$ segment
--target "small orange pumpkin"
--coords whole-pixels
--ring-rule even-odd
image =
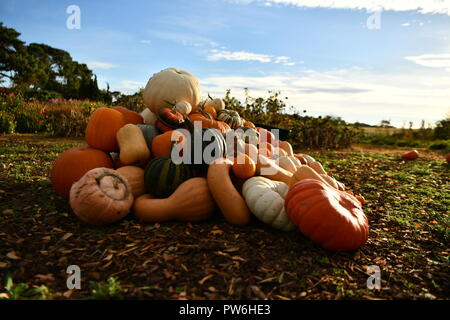
[[[248,127],[249,127],[256,130],[256,126],[250,121],[246,120],[244,120],[244,122],[243,126]]]
[[[206,105],[208,106],[205,106],[203,110],[209,114],[214,118],[212,119],[216,119],[217,117],[217,113],[216,109],[212,106],[210,105]]]
[[[54,162],[50,173],[50,177],[54,190],[61,196],[65,198],[69,197],[70,189],[73,183],[77,181],[88,171],[95,168],[100,167],[112,168],[113,164],[110,158],[107,154],[100,150],[85,146],[76,146],[62,152]]]
[[[255,175],[256,171],[256,163],[249,156],[244,153],[241,153],[236,156],[233,163],[232,167],[232,171],[234,175],[238,178],[243,179],[247,179]]]
[[[413,160],[418,158],[419,156],[419,154],[417,150],[412,150],[408,152],[407,152],[402,155],[402,158],[408,160]]]
[[[87,125],[85,138],[87,143],[92,147],[107,152],[117,151],[119,148],[116,138],[117,131],[126,124],[125,119],[122,113],[116,110],[104,107],[101,107],[93,112],[90,117]]]
[[[171,130],[157,136],[152,140],[151,152],[153,157],[171,157],[172,148],[176,145],[176,146],[181,148],[184,141],[184,135],[180,132],[176,130]],[[174,135],[174,142],[172,139],[172,135]]]

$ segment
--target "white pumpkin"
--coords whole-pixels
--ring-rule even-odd
[[[145,108],[140,114],[143,118],[144,119],[144,123],[148,125],[155,125],[157,118],[156,114],[155,114],[147,108]]]
[[[279,166],[287,170],[292,173],[294,173],[297,169],[297,167],[293,160],[288,156],[279,156],[278,159]]]
[[[192,111],[196,111],[201,97],[201,89],[198,79],[192,74],[183,70],[175,68],[168,68],[153,75],[149,80],[144,90],[144,103],[155,115],[160,108],[170,106],[179,101],[185,101],[190,103],[192,107]]]
[[[180,101],[176,103],[174,107],[176,111],[177,111],[186,116],[190,114],[192,110],[192,107],[190,103],[186,101]]]
[[[204,103],[204,107],[211,106],[217,111],[224,110],[225,108],[225,103],[222,99],[218,98],[213,99],[208,100]]]
[[[295,225],[289,220],[284,208],[284,198],[288,190],[287,184],[278,181],[274,181],[264,177],[256,176],[249,179],[243,184],[242,193],[251,212],[260,220],[265,223],[270,225],[275,228],[284,231],[290,231],[295,229]]]

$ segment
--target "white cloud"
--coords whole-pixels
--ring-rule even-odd
[[[130,80],[125,80],[120,82],[120,87],[118,90],[122,92],[129,93],[134,93],[138,91],[141,88],[145,87],[146,83],[138,81]]]
[[[401,24],[401,26],[406,27],[408,27],[412,25],[408,22],[406,23]]]
[[[272,63],[281,64],[287,66],[293,66],[297,63],[292,61],[291,62],[291,58],[286,56],[274,56],[265,54],[261,54],[253,53],[245,51],[230,51],[224,50],[212,49],[207,56],[207,60],[212,61],[224,60],[235,61],[257,61],[263,63]]]
[[[258,61],[264,63],[271,62],[271,55],[251,53],[244,51],[235,51],[217,50],[215,49],[210,51],[210,54],[206,57],[210,61],[226,60],[239,61]]]
[[[193,34],[176,33],[156,31],[152,33],[154,33],[158,38],[168,40],[179,43],[185,46],[201,47],[208,46],[215,47],[219,45],[218,43],[211,40],[207,38]]]
[[[252,0],[233,0],[230,2],[248,4],[254,2],[265,5],[270,4],[285,5],[290,6],[312,8],[323,8],[346,9],[376,11],[381,9],[387,11],[416,11],[423,14],[432,14],[434,13],[450,15],[450,0],[373,0],[369,1],[357,0]]]
[[[145,40],[140,40],[140,43],[147,44],[151,44],[151,40],[149,40],[143,39]]]
[[[450,76],[437,70],[430,69],[430,72],[424,72],[397,74],[372,74],[361,68],[353,68],[321,72],[310,70],[304,70],[299,73],[289,75],[249,76],[221,76],[209,77],[201,79],[204,93],[210,93],[216,96],[223,96],[227,88],[231,89],[234,96],[243,99],[243,88],[248,88],[251,96],[267,96],[267,90],[281,90],[281,97],[288,97],[287,104],[295,106],[301,110],[306,109],[310,115],[330,115],[341,116],[345,120],[352,122],[357,120],[374,124],[378,124],[383,119],[390,119],[395,126],[402,126],[404,121],[413,121],[417,126],[422,119],[429,122],[433,123],[443,118],[450,110]]]
[[[97,69],[107,69],[116,68],[117,66],[117,65],[110,63],[106,62],[94,61],[90,61],[92,62],[87,62],[87,66],[90,68]]]
[[[417,56],[411,56],[405,57],[405,59],[413,62],[419,65],[427,67],[436,68],[443,68],[450,72],[450,53],[448,54],[425,54]]]

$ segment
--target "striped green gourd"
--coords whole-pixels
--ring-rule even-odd
[[[225,109],[217,112],[217,120],[222,121],[226,123],[233,129],[239,128],[243,125],[243,121],[238,112],[237,112],[233,110]]]
[[[182,163],[177,165],[173,163],[170,157],[156,157],[149,162],[145,169],[144,178],[145,187],[147,192],[152,195],[159,198],[166,198],[172,194],[180,184],[192,177],[192,173],[190,167],[187,165]]]

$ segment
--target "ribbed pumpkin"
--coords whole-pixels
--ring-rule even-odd
[[[192,177],[192,173],[190,167],[187,165],[182,163],[177,165],[173,163],[169,157],[157,157],[150,161],[146,168],[145,167],[144,179],[146,191],[152,195],[159,198],[164,198],[171,195],[181,183]]]
[[[217,112],[217,120],[222,121],[228,124],[232,129],[235,129],[243,126],[243,122],[241,118],[238,113],[234,110],[225,109]]]
[[[186,123],[191,134],[186,140],[186,144],[183,150],[183,157],[185,152],[189,152],[184,159],[188,159],[189,163],[200,169],[201,168],[206,169],[208,165],[216,159],[225,157],[227,153],[227,145],[224,137],[219,130],[210,128],[201,128],[203,129],[196,128],[187,118]]]
[[[337,251],[354,250],[364,245],[368,238],[369,229],[368,224],[368,220],[362,209],[361,203],[353,196],[345,192],[340,191],[319,180],[311,179],[306,179],[298,182],[290,188],[285,198],[285,209],[289,218],[299,229],[304,235],[328,249]]]
[[[68,198],[69,196],[70,189],[73,183],[77,181],[87,172],[92,169],[100,167],[113,168],[113,164],[111,159],[105,152],[90,147],[82,146],[76,146],[62,152],[54,162],[50,173],[50,177],[54,190],[63,197]]]
[[[144,118],[138,113],[121,106],[117,106],[112,108],[112,109],[118,111],[123,114],[125,121],[126,124],[144,124]]]
[[[106,152],[117,151],[119,148],[116,138],[117,131],[126,124],[125,119],[122,113],[116,110],[104,107],[102,107],[93,112],[90,117],[88,123],[86,130],[86,136],[85,134],[86,141],[91,147],[102,150]]]
[[[242,189],[242,193],[251,212],[261,221],[283,231],[290,231],[295,229],[295,225],[293,225],[286,214],[284,206],[284,198],[288,190],[287,184],[278,181],[274,181],[264,177],[258,176],[246,180]]]

